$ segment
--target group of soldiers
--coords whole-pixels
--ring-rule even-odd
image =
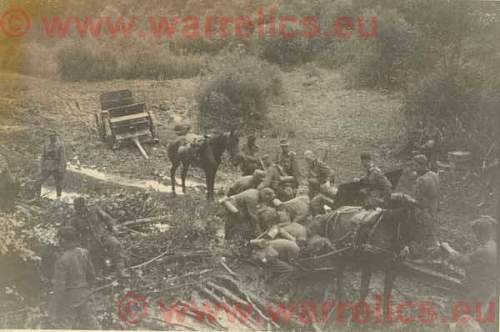
[[[279,271],[283,271],[286,263],[300,256],[302,251],[309,253],[313,250],[332,250],[332,245],[327,239],[319,238],[311,228],[313,217],[318,214],[324,213],[323,206],[335,201],[337,189],[334,185],[334,171],[311,151],[305,151],[304,156],[307,171],[304,183],[308,189],[308,195],[295,197],[300,183],[300,175],[296,153],[290,150],[289,144],[285,139],[280,142],[281,150],[275,160],[271,161],[268,155],[258,156],[259,150],[255,143],[255,137],[251,136],[243,148],[242,177],[233,183],[222,202],[227,209],[226,238],[233,238],[236,228],[257,250],[257,258]],[[412,159],[415,184],[414,196],[416,208],[416,219],[425,227],[426,233],[420,257],[435,257],[436,253],[465,268],[466,276],[464,287],[470,301],[485,303],[494,292],[496,283],[496,220],[490,217],[481,217],[471,223],[471,228],[479,243],[478,248],[470,254],[464,255],[452,248],[448,243],[440,241],[437,232],[440,195],[440,183],[438,173],[432,170],[436,163],[423,154],[415,154]],[[363,206],[367,209],[390,209],[393,186],[387,177],[374,163],[369,153],[362,153],[359,158],[365,173],[363,177],[353,180],[364,184],[362,191],[364,198]]]
[[[297,154],[291,149],[288,140],[280,140],[279,151],[274,159],[265,154],[261,155],[254,136],[249,136],[242,149],[241,166],[242,177],[235,181],[221,201],[228,211],[225,232],[227,240],[240,235],[254,248],[258,258],[263,262],[272,265],[276,272],[289,269],[288,263],[305,253],[316,254],[329,251],[334,248],[328,239],[318,236],[309,218],[325,213],[325,206],[333,206],[337,192],[334,171],[312,151],[305,151],[304,156],[306,172],[303,182]],[[77,322],[81,328],[99,329],[98,325],[89,303],[90,296],[96,274],[102,274],[106,266],[113,266],[119,280],[127,277],[125,263],[120,242],[116,235],[115,219],[97,205],[90,206],[82,196],[74,200],[74,215],[68,223],[59,229],[58,237],[64,251],[55,264],[53,277],[54,295],[51,300],[50,311],[55,327],[72,328]],[[431,252],[437,249],[446,254],[453,262],[464,266],[467,273],[465,284],[470,290],[471,298],[483,300],[490,295],[495,282],[496,246],[496,221],[490,217],[483,217],[473,222],[472,229],[480,244],[472,254],[462,255],[445,242],[439,242],[436,230],[440,196],[439,174],[432,170],[433,163],[425,154],[418,154],[413,157],[415,180],[414,196],[417,206],[417,219],[429,228],[427,249]],[[363,184],[364,208],[369,209],[389,209],[393,187],[387,176],[374,164],[370,153],[361,153],[360,162],[366,174],[353,180]],[[50,176],[55,179],[57,198],[62,195],[62,183],[66,167],[64,147],[56,132],[50,132],[48,142],[44,146],[41,161],[41,171],[36,184],[36,195],[40,197],[42,185]],[[0,188],[7,188],[14,182],[5,158],[0,156]],[[307,188],[307,195],[298,195],[299,188],[303,183]]]

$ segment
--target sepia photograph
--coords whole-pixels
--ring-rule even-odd
[[[499,332],[499,271],[498,247],[500,199],[500,0],[0,0],[0,330],[187,331],[350,332]]]

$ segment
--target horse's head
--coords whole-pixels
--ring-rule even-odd
[[[235,166],[239,164],[241,160],[241,156],[239,146],[239,138],[238,134],[236,130],[231,131],[224,134],[226,146],[226,148],[229,153],[231,160],[232,164]]]

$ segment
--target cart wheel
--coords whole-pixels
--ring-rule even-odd
[[[105,127],[101,117],[100,115],[96,113],[95,115],[96,127],[101,140],[105,141],[106,135]]]
[[[151,113],[149,112],[146,113],[149,115],[149,127],[152,137],[153,141],[156,143],[160,142],[159,141],[159,138],[158,138],[156,130],[153,122],[153,118]]]

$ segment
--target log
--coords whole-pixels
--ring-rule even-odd
[[[168,216],[156,216],[154,217],[146,218],[134,220],[126,221],[116,225],[117,228],[126,227],[134,225],[149,223],[157,221],[160,221],[169,218]]]
[[[232,291],[238,294],[240,298],[244,298],[247,302],[251,304],[258,314],[267,322],[273,325],[274,327],[279,328],[279,325],[264,314],[263,313],[262,311],[266,312],[267,310],[268,309],[264,305],[260,307],[255,304],[252,300],[249,294],[242,290],[240,288],[233,279],[229,278],[228,277],[219,275],[215,277],[223,282],[224,282],[225,286],[229,287]]]
[[[203,288],[199,287],[198,289],[204,294],[212,301],[219,305],[226,311],[226,315],[228,314],[227,310],[231,310],[235,317],[242,324],[250,328],[252,330],[257,331],[260,329],[250,320],[251,316],[248,317],[248,319],[245,319],[239,315],[236,311],[232,310],[234,308],[226,303],[227,297],[223,296],[222,298],[218,296],[213,292],[207,289],[208,288]],[[214,285],[212,282],[212,289]],[[211,282],[207,282],[207,286],[208,284]],[[248,305],[250,304],[244,303]]]
[[[428,268],[423,266],[418,265],[408,261],[404,261],[402,265],[402,272],[408,274],[409,276],[416,277],[431,286],[435,286],[437,284],[445,287],[455,292],[459,292],[463,290],[463,286],[459,279],[455,278],[449,276],[434,270]]]

